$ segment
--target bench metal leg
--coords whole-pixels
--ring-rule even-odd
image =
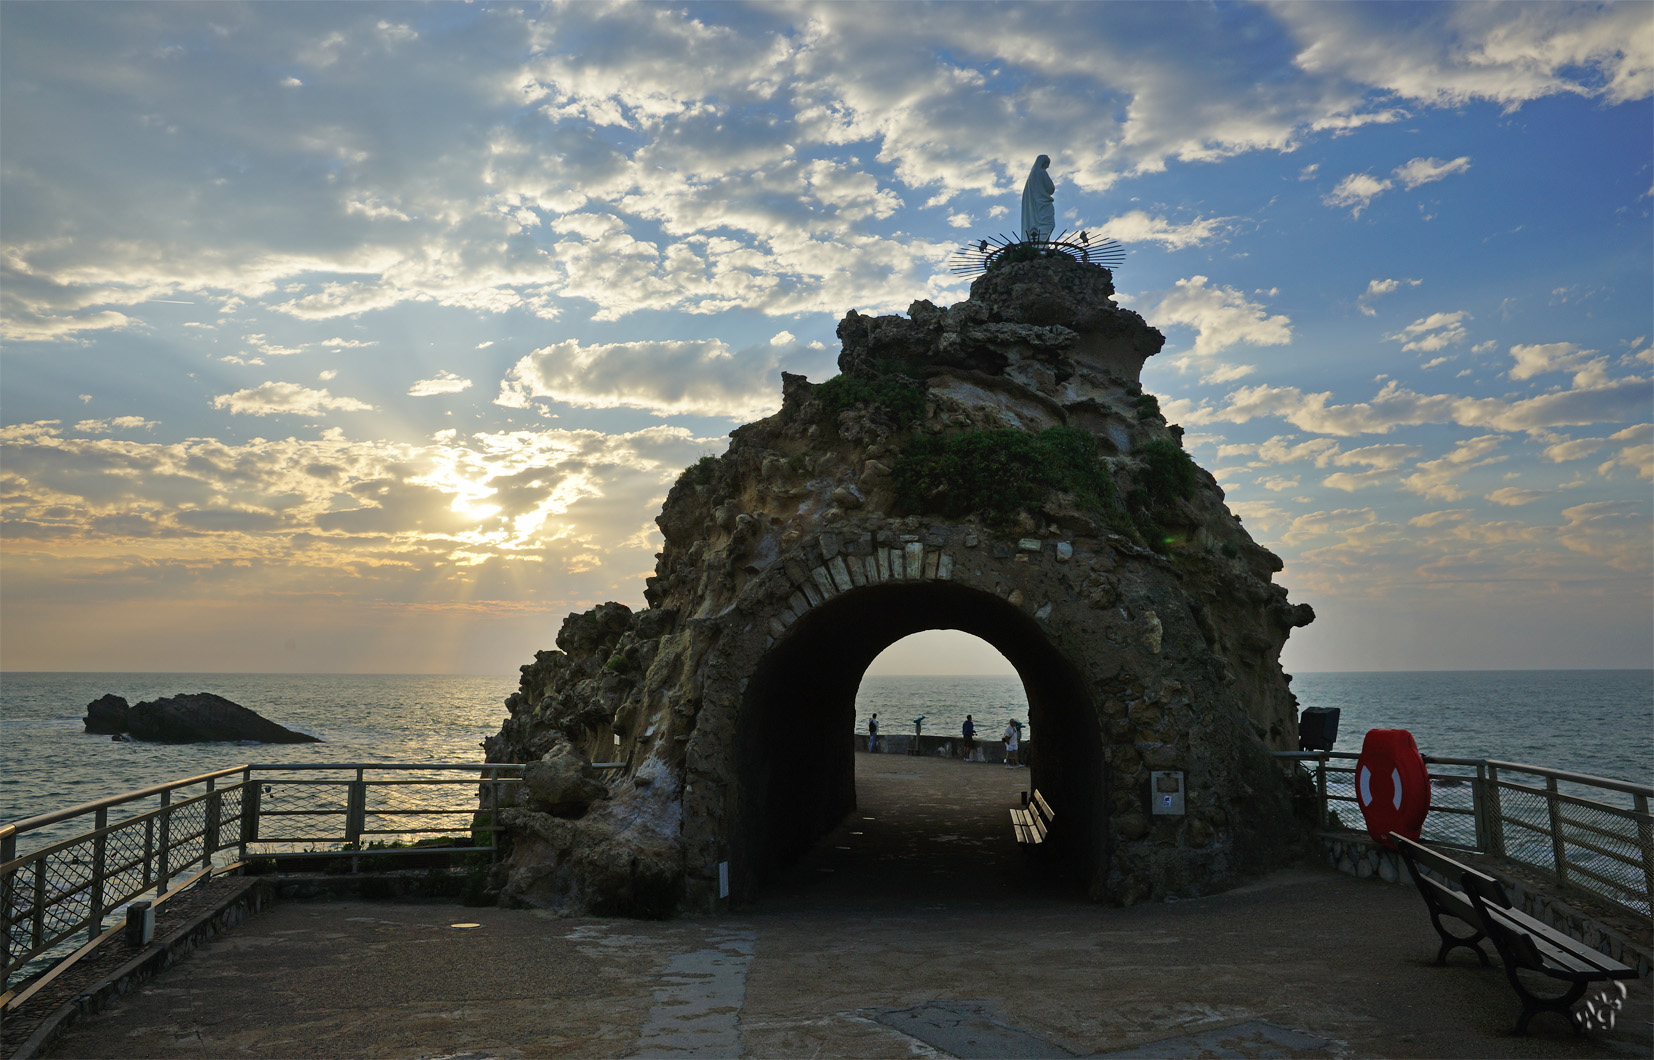
[[[1506,963],[1507,977],[1522,1001],[1522,1011],[1515,1028],[1515,1034],[1525,1035],[1531,1018],[1540,1012],[1553,1011],[1563,1015],[1569,1022],[1576,1035],[1585,1033],[1581,1022],[1572,1010],[1573,1005],[1581,998],[1590,984],[1584,980],[1570,983],[1569,988],[1563,995],[1553,998],[1543,998],[1533,994],[1519,978],[1516,968]]]
[[[1473,950],[1483,967],[1490,967],[1491,963],[1488,956],[1478,943],[1487,937],[1484,932],[1477,930],[1470,936],[1457,936],[1447,929],[1438,913],[1433,908],[1430,912],[1434,926],[1442,939],[1442,944],[1434,963],[1439,966],[1446,966],[1448,953],[1453,949],[1461,947]]]

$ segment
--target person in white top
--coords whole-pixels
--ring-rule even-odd
[[[1020,729],[1014,720],[1007,724],[1003,738],[1006,751],[1006,768],[1014,768],[1019,765],[1018,756],[1020,737]]]

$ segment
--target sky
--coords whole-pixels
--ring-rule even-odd
[[[838,318],[967,297],[947,258],[966,240],[1014,234],[1021,186],[1035,155],[1050,154],[1059,226],[1119,240],[1118,298],[1168,337],[1143,379],[1254,536],[1286,562],[1277,580],[1319,614],[1285,649],[1289,671],[1654,666],[1654,224],[1654,4],[723,4],[9,3],[0,8],[0,666],[7,670],[510,673],[552,642],[564,615],[612,598],[638,608],[661,540],[652,520],[678,471],[779,405],[780,371],[835,375]],[[940,634],[880,658],[882,673],[980,669],[980,652]]]

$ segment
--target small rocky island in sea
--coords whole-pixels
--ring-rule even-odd
[[[320,738],[288,729],[263,717],[254,711],[214,694],[202,692],[164,697],[130,706],[123,697],[107,694],[88,704],[84,723],[86,732],[146,742],[178,743],[246,741],[268,743],[319,743]]]

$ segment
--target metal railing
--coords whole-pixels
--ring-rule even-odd
[[[1425,840],[1485,853],[1544,873],[1561,885],[1581,888],[1647,917],[1654,888],[1654,820],[1649,812],[1653,786],[1504,761],[1424,755],[1431,784],[1431,807],[1422,829]],[[1305,766],[1314,784],[1317,820],[1323,826],[1362,827],[1355,787],[1357,754],[1342,752],[1277,752],[1275,757]]]
[[[348,857],[354,872],[364,859],[457,854],[497,857],[501,830],[495,810],[515,803],[523,766],[506,764],[442,764],[240,765],[45,814],[0,827],[0,911],[5,947],[3,990],[32,962],[68,954],[83,933],[88,949],[119,928],[105,929],[105,921],[127,904],[150,895],[165,897],[203,876],[257,859]],[[429,836],[463,834],[458,843],[431,845]]]

